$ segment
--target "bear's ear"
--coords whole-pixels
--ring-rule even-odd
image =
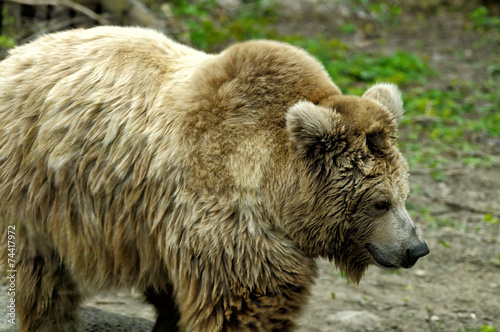
[[[378,103],[393,116],[396,125],[400,122],[403,116],[404,112],[402,97],[400,92],[396,85],[388,83],[381,83],[375,85],[370,88],[363,94],[362,98],[369,99]]]
[[[370,126],[366,132],[366,146],[375,156],[380,157],[386,155],[390,148],[391,144],[390,142],[391,138],[395,138],[395,124],[388,126],[381,122],[377,121]]]
[[[313,158],[320,157],[328,153],[334,155],[341,153],[346,147],[347,143],[346,138],[346,128],[343,124],[340,114],[329,108],[322,107],[314,104],[308,101],[300,101],[293,105],[288,111],[286,116],[287,126],[290,139],[294,144],[300,154]]]

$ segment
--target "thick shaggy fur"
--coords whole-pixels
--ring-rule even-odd
[[[395,87],[384,85],[368,92],[363,98],[343,96],[320,64],[307,53],[289,45],[268,41],[254,41],[238,44],[217,55],[209,55],[181,45],[153,31],[136,28],[104,27],[51,34],[13,50],[0,66],[0,229],[4,235],[9,224],[17,227],[17,313],[22,331],[75,331],[75,311],[84,296],[103,290],[129,288],[141,289],[160,314],[155,330],[216,331],[292,330],[292,319],[303,305],[316,272],[315,257],[328,257],[357,283],[371,260],[364,246],[373,236],[383,238],[384,228],[367,212],[382,191],[402,202],[407,194],[406,164],[393,141],[402,110]]]

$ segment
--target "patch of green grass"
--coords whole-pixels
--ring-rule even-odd
[[[337,85],[343,89],[345,93],[360,94],[368,86],[381,81],[394,83],[399,85],[416,84],[426,84],[427,78],[433,76],[434,72],[423,59],[411,52],[397,51],[390,55],[384,54],[368,54],[353,50],[346,44],[336,39],[327,39],[320,36],[314,39],[305,38],[300,36],[293,35],[291,36],[277,36],[279,39],[302,48],[309,52],[323,63],[330,76]]]
[[[211,52],[220,50],[226,45],[231,43],[250,39],[263,38],[269,38],[272,34],[272,30],[268,29],[269,24],[275,22],[278,18],[272,7],[267,6],[263,6],[263,1],[254,1],[242,4],[235,15],[230,15],[220,8],[215,0],[196,1],[182,0],[174,0],[170,2],[173,15],[177,18],[178,22],[186,25],[189,42],[194,46],[200,49]]]
[[[457,332],[496,332],[494,326],[490,325],[484,325],[480,328],[474,327],[464,327],[457,330]]]
[[[426,216],[428,226],[432,229],[440,229],[444,227],[447,227],[455,229],[460,229],[464,228],[460,225],[448,219],[444,218],[439,218],[427,216],[427,218]]]
[[[353,23],[349,23],[345,24],[340,27],[340,31],[345,34],[352,34],[356,33],[357,29],[357,26]]]
[[[399,23],[399,17],[402,12],[401,6],[385,1],[379,1],[381,2],[366,0],[356,0],[352,2],[358,7],[362,7],[357,10],[363,9],[371,16],[380,24],[395,26]]]
[[[378,81],[392,82],[399,85],[403,85],[410,82],[424,84],[427,76],[432,74],[428,65],[414,54],[397,50],[394,54],[388,55],[378,55],[362,54],[358,53],[350,55],[345,61],[339,70],[334,70],[339,67],[336,63],[332,63],[331,66],[326,65],[332,77],[349,77],[353,82],[364,82],[372,84]]]
[[[402,125],[411,135],[406,136],[402,144],[404,149],[410,152],[412,166],[422,165],[435,169],[448,164],[450,159],[458,161],[465,166],[477,167],[478,166],[491,167],[500,165],[500,158],[482,152],[482,146],[472,138],[478,135],[489,136],[500,136],[500,115],[496,109],[500,103],[500,97],[496,92],[500,80],[496,76],[497,71],[496,66],[491,66],[491,73],[481,85],[468,82],[450,82],[450,86],[444,90],[440,90],[420,88],[409,92],[405,98],[405,104],[407,111],[407,116]],[[427,142],[432,145],[423,151],[414,151],[422,149],[422,142]]]
[[[414,205],[408,204],[407,207],[410,212],[411,216],[415,218],[422,218],[425,222],[428,227],[433,230],[438,230],[445,227],[467,231],[466,226],[462,224],[457,223],[449,219],[440,216],[436,216],[432,214],[433,210],[431,208],[419,205]]]

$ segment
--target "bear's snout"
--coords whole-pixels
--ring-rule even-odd
[[[425,256],[429,253],[429,249],[425,241],[421,241],[423,242],[419,242],[416,246],[411,249],[407,249],[406,252],[406,261],[401,265],[405,268],[410,268],[416,263],[418,259]]]

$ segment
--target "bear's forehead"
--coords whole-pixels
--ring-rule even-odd
[[[391,184],[391,186],[404,187],[408,187],[408,179],[409,175],[407,162],[399,151],[395,142],[393,142],[390,150],[386,155],[379,157],[374,157],[373,161],[370,165],[371,167],[365,171],[364,176],[369,179],[374,179],[375,182],[379,182]]]
[[[342,95],[331,98],[325,106],[329,107],[334,111],[339,113],[343,118],[345,123],[352,128],[363,131],[369,128],[373,123],[382,121],[385,122],[389,125],[390,121],[389,113],[378,104],[369,100],[355,96],[350,96]]]
[[[392,188],[397,192],[394,192],[405,200],[409,192],[409,186],[408,179],[409,175],[408,170],[408,166],[406,161],[399,152],[400,151],[395,151],[394,156],[388,159],[387,164],[388,164],[387,171],[387,180]]]

